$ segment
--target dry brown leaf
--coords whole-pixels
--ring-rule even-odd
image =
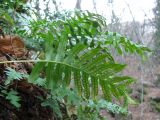
[[[17,57],[22,57],[24,55],[25,51],[25,47],[24,43],[20,37],[7,35],[3,38],[4,37],[0,37],[0,53],[7,54],[15,55]]]

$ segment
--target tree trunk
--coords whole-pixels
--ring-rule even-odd
[[[81,0],[77,0],[76,4],[75,9],[81,10]]]

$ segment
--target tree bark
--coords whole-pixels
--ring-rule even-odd
[[[75,9],[81,10],[81,0],[77,0],[76,4]]]

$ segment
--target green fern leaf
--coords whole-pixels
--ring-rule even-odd
[[[34,67],[31,74],[30,75],[28,79],[29,82],[34,83],[34,81],[36,81],[39,77],[39,75],[43,68],[45,67],[46,63],[47,62],[38,62]]]
[[[100,84],[105,98],[106,100],[111,101],[112,95],[111,97],[110,88],[109,86],[105,80],[100,80]]]
[[[80,71],[75,69],[73,72],[74,78],[74,83],[76,88],[77,88],[79,95],[82,95],[82,83],[80,75]]]
[[[20,97],[19,97],[17,92],[15,90],[11,90],[8,92],[5,90],[0,91],[4,94],[5,94],[5,98],[10,101],[10,103],[14,105],[15,107],[19,108],[21,106],[19,102],[20,101]]]
[[[71,79],[71,74],[72,72],[70,67],[66,66],[65,65],[64,71],[65,75],[64,78],[63,85],[69,86],[71,82],[72,78]]]
[[[8,67],[6,71],[5,70],[7,77],[7,79],[5,81],[5,85],[7,85],[11,83],[12,83],[13,80],[20,80],[24,78],[27,78],[29,76],[26,74],[18,72],[13,69],[9,67]]]
[[[99,88],[98,90],[99,80],[94,77],[91,77],[91,82],[92,88],[92,92],[94,99],[98,94],[98,92]]]
[[[57,87],[57,85],[55,77],[54,78],[55,72],[55,68],[56,64],[52,63],[48,63],[46,70],[46,86],[50,89],[56,89]]]
[[[89,99],[90,95],[90,87],[89,76],[85,73],[83,71],[82,76],[82,81],[84,90],[84,94],[85,98]]]

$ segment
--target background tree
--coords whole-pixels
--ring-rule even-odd
[[[160,48],[159,50],[160,44],[160,0],[156,0],[156,5],[153,11],[154,11],[155,19],[154,18],[155,22],[155,32],[154,36],[155,42],[155,49],[156,57],[159,63],[160,59],[159,61],[160,53]]]
[[[77,0],[76,4],[75,9],[81,10],[81,0]]]

